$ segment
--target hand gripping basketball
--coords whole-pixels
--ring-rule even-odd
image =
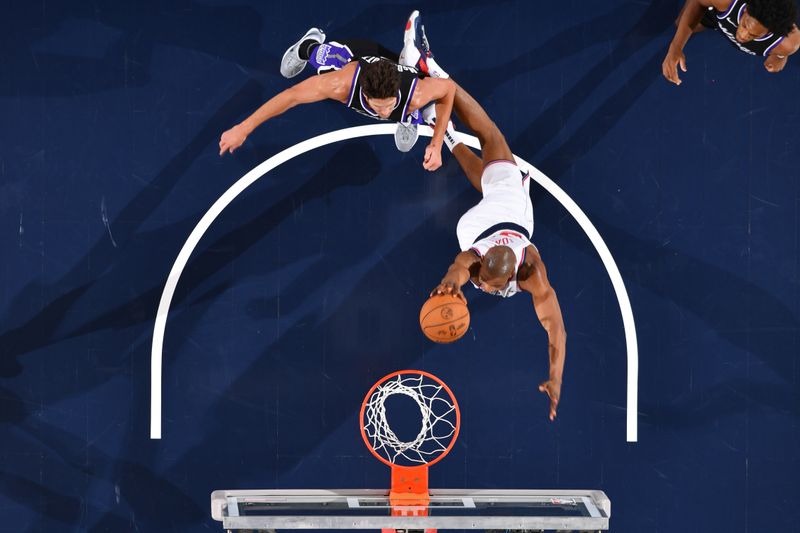
[[[469,327],[470,319],[469,311],[464,298],[453,294],[435,294],[430,297],[421,308],[419,321],[421,328],[426,337],[437,343],[451,343],[461,338],[466,332]]]

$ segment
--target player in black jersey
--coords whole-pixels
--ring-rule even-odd
[[[423,167],[431,172],[441,166],[441,149],[446,127],[451,113],[456,86],[450,79],[435,79],[419,73],[415,68],[396,64],[397,55],[393,55],[392,60],[381,56],[392,55],[386,49],[374,43],[349,41],[324,43],[324,33],[313,28],[284,55],[280,72],[286,77],[292,77],[300,73],[308,62],[322,75],[312,77],[280,93],[269,100],[244,121],[223,133],[219,142],[220,154],[235,151],[257,126],[297,105],[330,99],[338,101],[366,116],[380,120],[391,120],[407,127],[422,123],[421,110],[430,105],[435,107],[436,116],[444,118],[434,128],[433,136],[425,152]],[[397,137],[398,148],[402,149]]]
[[[779,72],[785,67],[788,57],[796,52],[800,47],[800,33],[796,24],[797,13],[795,0],[687,0],[676,22],[677,30],[662,65],[662,72],[665,78],[679,86],[681,82],[678,73],[678,65],[683,72],[687,72],[686,61],[683,50],[691,35],[705,29],[719,30],[736,48],[745,53],[765,57],[764,66],[767,71],[773,73]]]

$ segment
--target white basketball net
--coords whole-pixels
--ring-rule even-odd
[[[378,386],[367,401],[362,422],[364,426],[364,431],[374,450],[394,464],[408,463],[409,466],[427,464],[446,451],[456,431],[456,409],[453,399],[442,385],[419,374],[400,374]],[[385,403],[389,397],[397,394],[405,395],[413,399],[419,408],[421,417],[421,429],[414,440],[406,442],[399,439],[388,424]]]

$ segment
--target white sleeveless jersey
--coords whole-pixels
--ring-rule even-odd
[[[517,276],[519,268],[525,260],[526,248],[531,245],[530,240],[520,232],[509,229],[501,229],[488,236],[475,242],[470,249],[480,257],[486,254],[490,248],[497,246],[508,246],[513,252],[516,258],[516,262],[514,274],[512,278],[504,288],[496,291],[483,291],[489,294],[505,297],[512,296],[520,291],[517,280]],[[481,287],[472,282],[477,289]]]

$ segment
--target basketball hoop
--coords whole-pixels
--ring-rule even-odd
[[[366,393],[360,412],[360,430],[364,442],[376,458],[392,469],[391,489],[323,489],[215,490],[211,496],[211,517],[221,522],[226,531],[299,530],[380,530],[384,533],[435,533],[439,530],[536,531],[608,531],[611,508],[609,498],[601,490],[428,489],[428,468],[444,458],[454,446],[460,427],[459,407],[451,390],[435,376],[419,370],[404,370],[384,376]]]
[[[405,370],[392,373],[380,379],[365,396],[360,413],[362,439],[373,455],[379,460],[391,468],[392,475],[390,499],[393,515],[418,516],[426,514],[430,498],[428,488],[428,468],[445,457],[454,446],[460,427],[460,411],[454,395],[444,382],[432,374],[417,370]],[[407,396],[417,404],[421,418],[420,430],[414,439],[407,441],[400,439],[392,429],[387,419],[386,400],[395,395]]]

